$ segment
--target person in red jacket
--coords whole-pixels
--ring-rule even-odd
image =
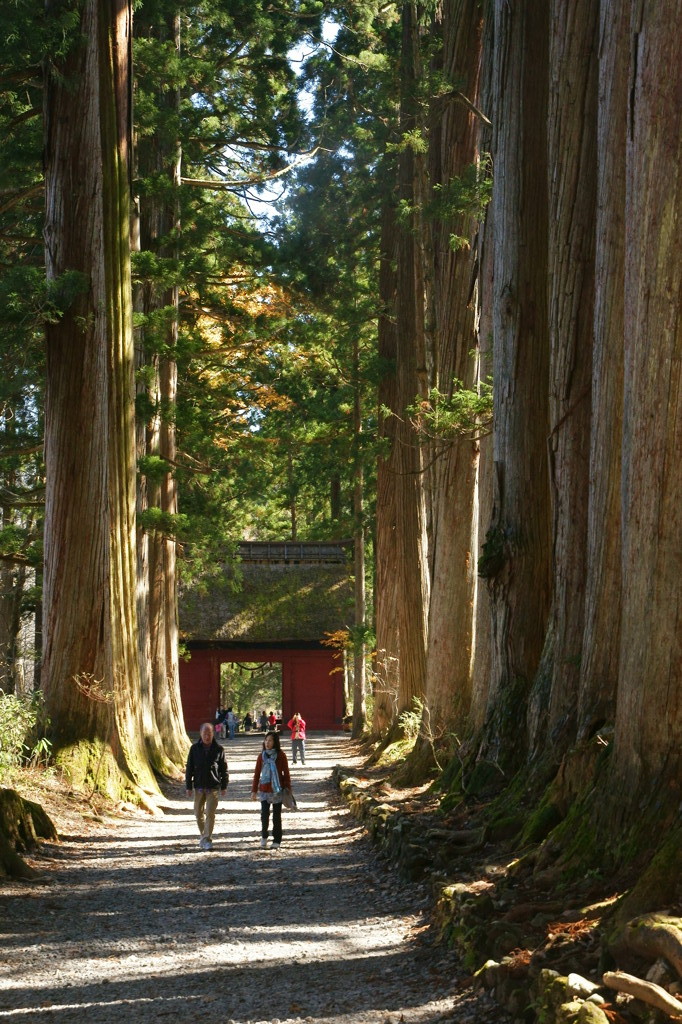
[[[305,764],[305,738],[306,722],[302,718],[299,712],[296,712],[289,722],[287,727],[291,730],[292,752],[292,760],[295,765],[297,762],[297,756],[300,754],[302,764]]]
[[[273,834],[272,850],[279,850],[282,839],[282,789],[291,787],[290,771],[286,755],[280,748],[280,734],[276,732],[268,732],[265,737],[262,750],[257,760],[252,783],[252,800],[259,800],[261,805],[261,833],[260,848],[265,849],[267,845],[270,811],[272,806]]]

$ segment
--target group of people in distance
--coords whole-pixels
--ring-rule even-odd
[[[228,767],[223,746],[216,740],[214,726],[207,721],[201,726],[199,739],[191,746],[186,763],[185,786],[188,797],[194,796],[194,812],[200,835],[199,847],[203,850],[213,849],[212,838],[219,796],[226,796],[229,779]],[[261,832],[260,847],[266,849],[272,812],[272,850],[278,850],[282,841],[282,813],[283,791],[292,789],[288,759],[280,744],[280,733],[273,729],[266,733],[256,762],[251,789],[251,799],[260,801]],[[305,749],[306,723],[297,711],[287,725],[291,731],[292,757],[294,764],[300,759],[305,765]]]
[[[264,710],[254,718],[248,712],[240,722],[239,716],[230,707],[225,709],[217,708],[215,715],[214,729],[216,737],[233,739],[240,724],[244,732],[250,732],[254,727],[264,732],[270,730],[275,730],[280,720],[276,712],[272,710],[269,714]]]
[[[214,728],[215,735],[224,738],[234,739],[237,730],[239,725],[239,719],[232,707],[225,709],[216,709]]]

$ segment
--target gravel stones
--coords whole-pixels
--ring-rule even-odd
[[[432,945],[425,915],[430,901],[423,887],[402,885],[376,860],[362,829],[336,799],[329,780],[334,763],[353,763],[348,736],[311,734],[305,765],[291,766],[298,811],[283,813],[284,837],[280,851],[261,850],[259,808],[250,801],[250,782],[261,738],[247,735],[225,743],[231,778],[227,798],[220,801],[211,851],[200,851],[192,807],[180,785],[170,790],[167,811],[160,819],[134,814],[65,836],[58,847],[45,846],[40,882],[7,883],[0,888],[0,1022],[29,1020],[75,1024],[141,1024],[145,1022],[221,1024],[434,1024],[446,1021],[477,1024],[510,1019],[482,992],[463,987],[466,974],[452,952]]]

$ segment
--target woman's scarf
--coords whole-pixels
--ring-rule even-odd
[[[271,784],[272,792],[277,793],[281,792],[282,788],[276,766],[276,761],[278,752],[274,749],[263,749],[262,754],[262,766],[260,778],[260,786]]]

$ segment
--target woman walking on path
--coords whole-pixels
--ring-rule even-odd
[[[302,764],[305,764],[305,736],[306,722],[302,718],[299,712],[296,712],[292,718],[288,723],[287,727],[291,730],[292,752],[293,764],[297,763],[297,755],[300,755]]]
[[[252,783],[252,800],[261,800],[261,848],[266,849],[271,806],[273,821],[273,850],[279,849],[282,839],[282,788],[292,788],[288,762],[285,753],[280,748],[280,735],[276,732],[268,732],[263,743],[263,749],[257,760]]]

